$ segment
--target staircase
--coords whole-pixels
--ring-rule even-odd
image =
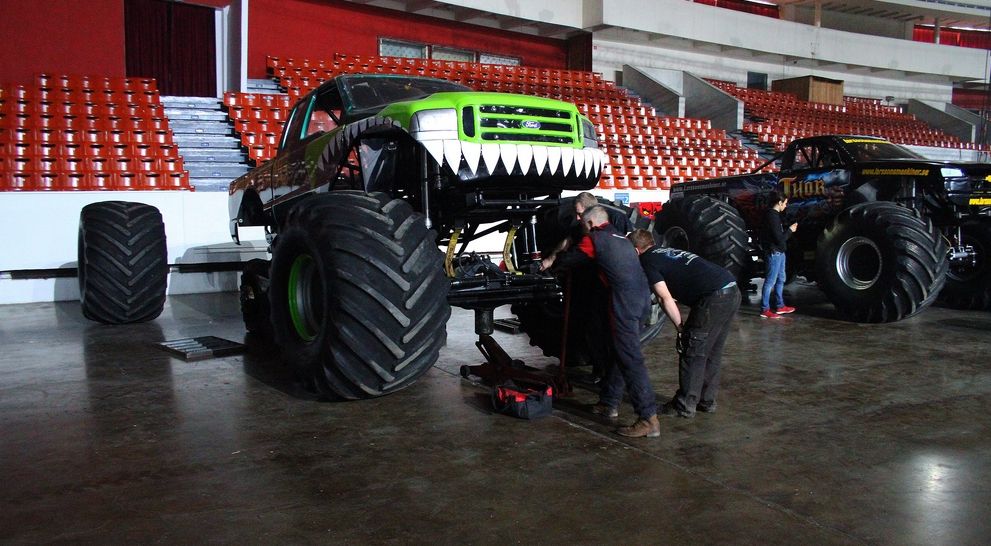
[[[773,147],[759,141],[754,134],[740,130],[736,131],[728,131],[727,134],[740,142],[743,147],[756,151],[762,161],[768,160],[775,156],[776,152]]]
[[[185,168],[189,173],[191,186],[197,191],[226,191],[231,181],[250,170],[247,155],[242,151],[239,139],[233,135],[227,114],[222,107],[222,101],[218,98],[162,96],[165,115],[169,121],[179,153],[183,158]]]
[[[271,79],[248,79],[246,85],[246,92],[251,93],[280,94],[284,92],[280,87],[277,82]]]

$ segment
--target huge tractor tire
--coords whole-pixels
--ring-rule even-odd
[[[78,278],[82,311],[85,318],[107,324],[123,324],[149,321],[160,315],[164,307],[169,269],[164,224],[161,213],[154,207],[146,204],[118,201],[106,201],[87,205],[81,210],[78,237]]]
[[[655,237],[660,245],[689,251],[730,271],[733,275],[738,277],[745,272],[748,264],[749,246],[745,222],[737,210],[723,201],[709,196],[691,196],[683,199],[667,201],[656,215],[654,225]]]
[[[816,258],[817,282],[841,315],[857,322],[881,323],[897,321],[913,315],[928,307],[936,298],[945,283],[948,264],[946,245],[937,229],[915,211],[887,202],[856,204],[837,215],[819,237]]]
[[[409,204],[380,193],[340,191],[308,197],[289,212],[274,245],[269,292],[274,340],[281,347],[286,360],[323,396],[347,399],[369,398],[389,394],[409,385],[434,364],[446,339],[446,323],[451,313],[446,297],[450,286],[443,269],[443,257],[436,245],[436,232],[427,229],[423,215],[413,211]]]
[[[247,331],[270,340],[272,333],[269,298],[268,294],[270,282],[270,262],[262,259],[252,259],[246,263],[242,272],[239,293],[239,297],[243,320]]]
[[[572,270],[570,277],[572,297],[568,323],[567,366],[582,365],[603,358],[599,341],[608,336],[607,310],[608,298],[594,267]],[[539,302],[514,305],[510,308],[520,321],[520,329],[530,337],[530,345],[539,347],[545,356],[560,357],[564,322],[564,302]],[[561,240],[572,235],[577,222],[571,200],[562,200],[561,205],[545,206],[538,211],[536,228],[538,249],[546,256]],[[655,302],[652,306],[650,315],[641,330],[641,344],[645,345],[659,334],[666,320],[662,308]],[[602,205],[629,218],[633,227],[644,227],[647,222],[636,210],[625,206],[599,201]]]
[[[972,247],[975,254],[974,261],[951,262],[947,275],[946,283],[939,295],[940,301],[947,306],[959,309],[982,310],[991,310],[991,221],[984,219],[967,221],[961,227],[961,244]]]

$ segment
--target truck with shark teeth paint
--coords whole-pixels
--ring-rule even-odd
[[[571,103],[529,96],[477,92],[449,81],[411,76],[351,74],[328,81],[299,100],[287,117],[276,157],[231,183],[229,207],[231,235],[237,241],[242,226],[264,226],[271,246],[272,261],[251,260],[242,275],[241,300],[247,330],[271,336],[300,375],[325,396],[353,399],[387,394],[410,384],[435,362],[445,341],[450,305],[479,310],[510,304],[561,301],[562,288],[557,279],[525,266],[540,257],[536,239],[538,209],[557,202],[563,190],[586,190],[596,186],[604,161],[593,126]],[[503,270],[480,256],[464,253],[465,243],[496,230],[506,232]]]
[[[384,395],[407,386],[434,364],[444,343],[451,304],[476,311],[476,333],[491,334],[493,308],[507,304],[531,308],[522,327],[545,352],[560,348],[564,324],[560,312],[564,290],[558,278],[539,272],[540,250],[561,239],[576,218],[562,191],[594,188],[606,158],[598,148],[594,126],[570,103],[538,97],[478,92],[445,80],[409,76],[351,74],[329,80],[299,100],[286,119],[276,157],[232,182],[228,191],[231,237],[240,244],[239,229],[248,226],[264,227],[272,260],[248,260],[241,275],[240,304],[248,332],[276,341],[284,357],[312,389],[329,398],[358,399]],[[106,200],[83,207],[79,231],[79,281],[82,312],[88,319],[115,324],[154,320],[163,311],[169,269],[162,216],[154,206],[138,203]],[[501,268],[485,256],[465,252],[466,243],[494,232],[506,232]]]

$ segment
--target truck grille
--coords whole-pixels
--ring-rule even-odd
[[[497,105],[483,105],[478,107],[478,130],[481,140],[499,142],[534,142],[564,144],[574,144],[576,140],[575,118],[572,112],[564,110]],[[463,110],[463,122],[466,134],[474,130],[475,116],[469,114],[469,108]]]

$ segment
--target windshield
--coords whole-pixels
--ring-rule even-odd
[[[470,88],[445,80],[426,78],[391,76],[352,76],[344,79],[342,86],[350,104],[350,110],[358,110],[379,109],[391,103],[419,99],[440,92],[456,92],[471,91]]]
[[[923,159],[923,157],[905,148],[882,139],[872,138],[842,138],[844,144],[857,161],[865,161],[895,159]]]

